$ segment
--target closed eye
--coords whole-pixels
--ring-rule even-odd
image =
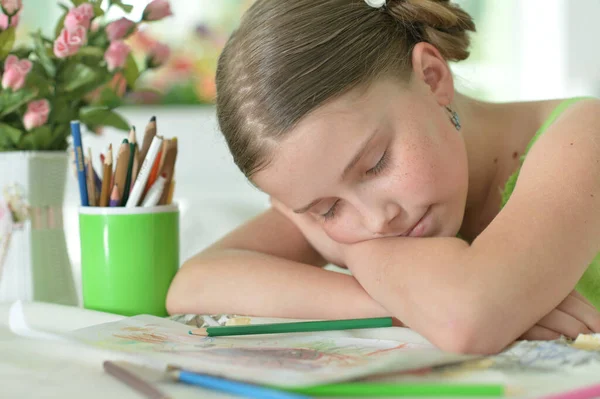
[[[388,150],[386,149],[377,164],[372,168],[366,171],[366,174],[372,175],[376,175],[383,171],[384,170],[388,163]]]

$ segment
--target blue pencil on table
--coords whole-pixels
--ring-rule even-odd
[[[189,384],[234,395],[242,396],[247,398],[262,399],[309,399],[308,396],[280,391],[255,385],[197,373],[181,370],[171,371],[170,374],[179,381]]]
[[[81,203],[82,206],[88,206],[89,202],[88,195],[86,179],[86,174],[81,134],[79,121],[71,121],[71,131],[73,139],[73,143],[75,158],[76,167],[80,193]]]

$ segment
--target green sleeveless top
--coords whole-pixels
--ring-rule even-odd
[[[584,295],[600,311],[600,253],[595,257],[578,283],[576,287],[577,291]],[[546,121],[542,125],[528,144],[524,154],[520,157],[521,165],[530,149],[536,141],[558,117],[562,112],[575,102],[590,97],[579,97],[565,100],[559,104]],[[502,195],[501,210],[509,199],[515,187],[520,171],[520,167],[508,180],[503,191]]]

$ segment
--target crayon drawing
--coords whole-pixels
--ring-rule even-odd
[[[97,347],[144,356],[151,360],[161,360],[166,363],[201,372],[215,373],[255,382],[290,385],[305,385],[345,380],[375,373],[411,369],[450,362],[470,357],[447,354],[425,345],[386,340],[356,338],[346,331],[338,331],[321,336],[308,333],[286,334],[234,337],[199,337],[188,334],[190,327],[176,322],[145,315],[132,317],[116,322],[91,327],[73,332],[71,337]]]

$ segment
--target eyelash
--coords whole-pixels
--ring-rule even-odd
[[[376,165],[372,168],[366,171],[366,174],[372,175],[376,175],[380,173],[384,170],[388,163],[388,151],[386,150]],[[336,202],[331,206],[327,212],[321,215],[321,216],[325,221],[333,219],[335,217],[338,204],[340,200],[336,200]]]

